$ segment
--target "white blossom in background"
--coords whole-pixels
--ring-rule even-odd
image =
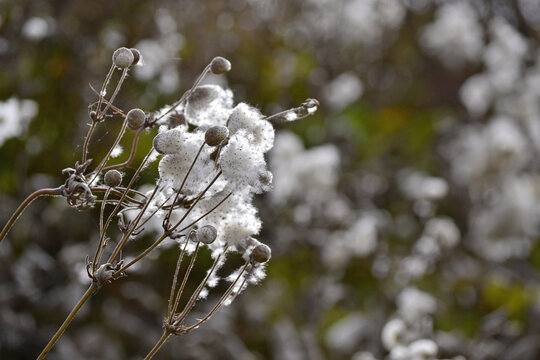
[[[437,10],[435,21],[424,28],[421,35],[420,40],[421,45],[431,54],[435,56],[448,68],[452,69],[460,66],[468,62],[475,62],[480,59],[484,45],[482,28],[475,10],[468,2],[462,1],[457,2],[445,3]]]
[[[48,18],[40,17],[32,17],[25,22],[22,28],[22,33],[26,38],[34,41],[38,41],[50,34],[54,30],[55,24],[54,18],[46,17]]]
[[[540,232],[540,176],[522,176],[510,177],[505,180],[498,192],[491,194],[491,197],[484,206],[478,206],[471,211],[470,218],[470,240],[480,256],[493,261],[503,261],[509,258],[522,258],[528,255]]]
[[[357,312],[352,312],[332,325],[326,334],[325,341],[328,346],[340,352],[348,353],[353,351],[357,348],[358,344],[369,332],[370,323],[364,314]]]
[[[421,172],[409,169],[404,169],[398,173],[399,185],[405,195],[412,199],[419,200],[425,199],[426,200],[439,200],[445,197],[448,192],[448,183],[442,178],[429,176]]]
[[[387,220],[383,214],[375,212],[371,213],[366,212],[360,216],[357,220],[348,226],[346,230],[339,230],[330,234],[329,238],[325,243],[322,250],[323,261],[329,266],[333,268],[343,268],[353,258],[367,256],[374,252],[377,246],[379,232]]]
[[[324,88],[323,92],[328,106],[337,111],[342,110],[360,98],[364,90],[364,86],[358,77],[352,72],[345,72],[335,78]]]
[[[324,0],[311,0],[304,3],[304,9],[299,17],[298,21],[294,22],[296,29],[295,33],[300,33],[301,36],[311,38],[315,37],[324,40],[333,39],[346,44],[354,44],[373,45],[382,40],[384,33],[389,30],[394,30],[400,27],[405,17],[405,9],[401,1],[383,0],[342,0],[338,1]]]
[[[531,155],[528,150],[528,141],[516,122],[506,117],[498,117],[493,119],[484,127],[473,126],[467,126],[463,128],[448,150],[447,156],[453,160],[451,164],[454,180],[461,184],[480,184],[494,175],[510,174],[519,171],[525,167],[531,159]]]
[[[296,199],[312,204],[318,204],[333,197],[338,180],[338,171],[340,160],[339,153],[336,147],[330,144],[320,146],[305,150],[300,137],[290,132],[283,131],[276,137],[275,148],[270,155],[270,160],[274,174],[274,190],[271,194],[271,200],[278,204],[283,204],[289,200]]]
[[[183,35],[177,31],[176,21],[172,17],[165,9],[158,9],[155,14],[155,22],[161,34],[158,39],[143,39],[138,42],[135,47],[144,55],[143,62],[144,66],[137,66],[134,73],[135,77],[143,81],[156,80],[158,81],[160,92],[167,93],[171,93],[179,89],[180,83],[180,76],[177,69],[179,60],[178,53],[184,46],[185,39]]]
[[[0,146],[7,140],[13,137],[22,136],[25,132],[29,123],[38,113],[38,106],[36,102],[32,100],[23,99],[21,100],[13,97],[0,103]]]
[[[407,287],[398,295],[396,301],[398,310],[394,317],[387,322],[383,328],[381,334],[381,339],[384,346],[389,352],[388,360],[436,360],[439,349],[435,341],[433,341],[433,331],[432,316],[436,310],[436,303],[434,298],[429,294],[412,287]]]

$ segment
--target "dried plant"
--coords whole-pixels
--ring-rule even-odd
[[[30,195],[14,213],[0,234],[1,242],[23,211],[32,201],[41,196],[62,196],[70,206],[82,211],[99,206],[99,238],[95,252],[86,256],[86,268],[91,284],[38,358],[43,359],[52,348],[83,305],[97,290],[119,278],[127,276],[127,271],[167,239],[176,240],[179,246],[179,256],[173,277],[163,335],[145,358],[151,359],[170,336],[186,334],[204,323],[221,307],[229,304],[251,283],[255,283],[264,277],[264,266],[271,256],[270,248],[254,238],[262,226],[252,202],[253,195],[270,189],[273,175],[267,168],[265,153],[273,147],[274,131],[271,121],[291,121],[311,115],[316,111],[319,102],[310,98],[300,106],[265,118],[258,110],[244,103],[233,106],[232,92],[215,85],[199,85],[207,73],[222,74],[232,69],[229,61],[221,57],[214,58],[206,67],[190,89],[175,103],[155,112],[145,112],[137,107],[126,112],[113,104],[131,68],[141,62],[141,54],[136,49],[120,48],[113,53],[111,67],[97,96],[97,101],[89,106],[90,127],[83,143],[81,160],[62,172],[68,177],[62,186],[38,190]],[[92,137],[97,127],[114,118],[121,118],[123,122],[115,140],[102,160],[97,162],[90,158]],[[217,302],[205,316],[190,325],[187,318],[199,299],[205,298],[221,279],[230,283]],[[185,295],[186,286],[202,247],[209,248],[213,262],[192,294]],[[153,129],[158,129],[152,145],[129,180],[124,180],[122,172],[133,164],[141,136],[151,134]],[[142,171],[161,156],[159,163],[159,178],[149,191],[142,192],[137,182]],[[126,162],[110,165],[112,154],[117,151],[128,130],[133,131],[131,151]],[[130,257],[125,257],[130,241],[144,232],[157,236],[147,248]],[[244,263],[226,277],[219,271],[232,253],[240,254]],[[107,91],[116,72],[121,72],[111,96],[107,99]],[[189,257],[189,264],[181,271],[183,261]]]

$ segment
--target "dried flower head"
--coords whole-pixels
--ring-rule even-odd
[[[230,71],[231,69],[231,64],[227,59],[218,56],[213,59],[211,63],[211,69],[212,73],[217,74],[222,74]]]
[[[136,108],[135,109],[131,109],[127,114],[127,124],[128,128],[132,130],[136,130],[143,126],[144,122],[145,122],[146,116],[143,110]]]
[[[120,185],[122,181],[122,174],[117,170],[108,170],[104,177],[105,184],[110,187],[116,187]]]
[[[220,144],[228,137],[229,133],[229,131],[227,127],[219,125],[215,126],[213,126],[206,131],[205,134],[205,142],[210,146],[216,146]]]
[[[261,244],[259,245],[258,245],[252,250],[251,255],[251,259],[256,262],[259,263],[263,263],[268,261],[271,257],[271,251],[270,249],[267,245]]]
[[[205,225],[196,231],[196,236],[197,240],[205,244],[209,244],[213,243],[216,239],[217,235],[217,231],[215,227],[211,225]]]
[[[127,68],[133,64],[134,60],[134,56],[133,52],[129,49],[125,47],[121,47],[116,50],[113,54],[112,59],[114,65],[118,67],[123,69]]]

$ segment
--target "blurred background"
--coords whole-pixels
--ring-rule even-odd
[[[301,104],[307,97],[317,98],[322,105],[313,117],[279,126],[275,146],[268,157],[274,173],[274,191],[255,200],[264,224],[260,239],[273,249],[265,281],[245,292],[202,327],[186,336],[171,339],[155,358],[164,359],[395,359],[540,359],[540,247],[538,243],[540,219],[540,2],[533,0],[438,1],[434,0],[274,0],[40,1],[0,1],[0,224],[4,224],[21,201],[34,189],[61,185],[66,180],[60,172],[80,158],[81,144],[88,127],[88,107],[96,98],[89,85],[99,88],[109,68],[113,51],[120,46],[135,47],[143,54],[143,64],[132,71],[117,100],[118,107],[153,111],[178,99],[215,55],[229,58],[233,69],[224,77],[209,77],[208,81],[232,88],[236,102],[247,101],[268,115]],[[95,248],[99,229],[97,211],[77,212],[61,198],[36,200],[25,212],[0,247],[0,359],[34,359],[88,285],[83,258]],[[50,359],[141,359],[159,338],[175,262],[175,249],[162,249],[126,277],[101,290],[84,308],[51,353]],[[93,149],[113,143],[116,128],[114,122],[93,138]],[[153,182],[157,175],[150,167],[142,181]],[[142,142],[148,147],[153,136],[147,135]]]

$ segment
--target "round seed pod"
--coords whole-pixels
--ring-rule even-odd
[[[134,59],[132,65],[137,65],[139,62],[141,58],[141,54],[140,54],[139,50],[135,49],[136,48],[131,48],[130,50],[132,53],[134,57]]]
[[[258,245],[252,250],[251,255],[251,259],[256,262],[261,263],[267,262],[271,257],[271,251],[270,249],[267,245],[261,244],[259,245]]]
[[[121,47],[114,51],[112,58],[113,64],[118,67],[123,69],[127,68],[133,64],[134,60],[134,56],[131,50],[125,47]]]
[[[211,63],[211,69],[212,73],[217,74],[222,74],[231,70],[231,64],[227,59],[218,56],[213,59]]]
[[[197,230],[197,240],[205,244],[210,244],[214,242],[217,236],[217,231],[214,226],[208,225],[206,225]]]
[[[104,177],[105,184],[110,187],[116,187],[120,185],[122,181],[122,175],[119,171],[115,170],[108,170]]]
[[[206,130],[205,135],[205,142],[210,146],[216,146],[220,144],[228,137],[229,133],[229,131],[227,127],[217,125],[219,126],[213,126]]]
[[[135,109],[131,109],[127,114],[127,124],[128,128],[132,130],[136,130],[140,128],[144,123],[145,122],[146,116],[143,110],[136,108]]]

